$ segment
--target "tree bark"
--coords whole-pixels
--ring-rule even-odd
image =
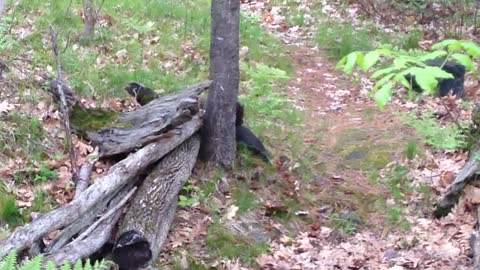
[[[458,201],[463,192],[463,188],[469,183],[476,178],[477,173],[480,169],[480,161],[476,157],[480,151],[480,144],[478,144],[470,150],[469,158],[462,169],[457,175],[445,193],[438,202],[435,208],[433,213],[436,218],[444,217],[444,216],[448,215],[453,207]]]
[[[127,127],[104,128],[95,132],[87,132],[87,136],[92,143],[99,146],[99,158],[103,158],[120,154],[126,154],[153,141],[170,136],[175,135],[175,127],[180,125],[185,122],[190,120],[192,116],[198,113],[199,109],[198,95],[210,87],[211,81],[205,81],[189,87],[177,93],[160,97],[152,101],[135,111],[123,113],[117,118],[117,124],[126,125]]]
[[[123,187],[142,173],[152,164],[156,162],[194,134],[201,126],[201,118],[195,115],[190,121],[180,126],[178,135],[167,138],[163,138],[142,148],[110,168],[109,172],[103,176],[98,178],[95,183],[82,193],[70,203],[64,206],[49,212],[36,220],[22,227],[18,228],[8,237],[0,241],[0,257],[3,256],[13,249],[21,251],[30,246],[37,240],[54,230],[66,227],[71,224],[88,215],[92,208],[94,208],[100,203],[104,203],[105,198],[112,194],[116,194]]]
[[[89,40],[93,38],[94,36],[95,24],[97,19],[97,15],[95,9],[94,0],[83,0],[84,27],[83,31],[80,37],[80,39]]]
[[[235,137],[235,114],[239,83],[239,29],[240,1],[236,0],[213,0],[211,6],[211,17],[212,21],[211,32],[210,57],[210,78],[213,84],[209,90],[207,105],[208,109],[204,122],[205,126],[202,133],[202,158],[209,161],[213,161],[227,169],[231,168],[235,159],[236,146]]]
[[[149,242],[152,255],[152,261],[155,261],[159,254],[174,218],[178,198],[178,194],[191,173],[196,161],[200,145],[200,140],[198,135],[194,135],[162,159],[155,167],[150,175],[143,182],[128,209],[119,230],[118,236],[127,231],[134,230],[141,233],[145,239]]]

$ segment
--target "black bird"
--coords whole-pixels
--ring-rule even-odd
[[[120,270],[134,270],[139,269],[148,263],[152,258],[152,253],[149,242],[142,236],[142,234],[134,230],[129,230],[122,234],[117,241],[113,250],[112,257],[113,261],[118,265]]]

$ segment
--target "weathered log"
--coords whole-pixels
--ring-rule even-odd
[[[475,229],[471,236],[470,240],[470,244],[473,255],[473,269],[476,270],[480,270],[480,205],[477,205],[476,208],[477,222],[475,226]]]
[[[191,173],[196,161],[200,145],[200,139],[198,135],[194,135],[161,160],[155,167],[151,173],[143,182],[129,207],[118,232],[119,237],[126,233],[132,233],[132,231],[141,236],[148,244],[146,248],[150,247],[150,250],[145,250],[145,254],[139,254],[143,259],[150,253],[153,262],[157,258],[162,247],[174,218],[179,192]],[[140,263],[141,266],[145,262],[135,262],[134,255],[130,255],[129,252],[133,252],[138,253],[138,250],[132,250],[127,244],[120,247],[116,247],[113,253],[114,261],[118,263],[122,269],[122,264],[129,263]],[[139,243],[138,238],[134,243]]]
[[[57,266],[65,262],[65,261],[72,264],[80,259],[87,258],[102,247],[110,238],[113,230],[122,213],[121,209],[122,209],[127,201],[134,193],[136,189],[128,186],[121,190],[113,200],[105,214],[94,223],[85,231],[74,240],[58,251],[50,255],[45,258],[46,261],[53,261]]]
[[[457,175],[455,179],[442,197],[437,204],[435,209],[433,213],[436,218],[439,218],[448,215],[452,208],[458,201],[462,193],[464,187],[469,183],[475,178],[476,174],[480,169],[480,160],[477,160],[477,156],[480,151],[480,145],[476,145],[470,152],[468,160],[462,169]]]
[[[30,246],[36,241],[50,232],[67,226],[86,214],[98,204],[103,202],[104,198],[111,194],[115,194],[133,179],[143,172],[149,167],[193,135],[201,127],[201,118],[197,115],[187,122],[176,128],[178,135],[161,139],[144,147],[113,166],[110,169],[108,173],[96,180],[96,182],[83,192],[75,200],[64,206],[47,213],[36,220],[22,227],[18,228],[6,238],[0,241],[0,256],[3,256],[13,249],[21,251]]]
[[[95,132],[87,132],[87,136],[94,144],[99,146],[99,158],[122,154],[126,154],[164,136],[174,127],[190,120],[191,116],[197,114],[200,109],[198,99],[198,95],[210,86],[210,81],[205,81],[187,88],[177,93],[160,97],[152,101],[135,111],[122,114],[118,117],[117,122],[131,127],[123,127],[105,128]]]

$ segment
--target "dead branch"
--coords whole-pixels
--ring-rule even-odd
[[[56,66],[57,76],[56,80],[57,82],[58,92],[60,99],[60,108],[63,115],[63,123],[65,130],[66,135],[65,138],[69,151],[69,155],[71,166],[71,171],[74,176],[77,174],[76,159],[74,147],[72,143],[70,126],[69,113],[69,108],[64,90],[64,85],[66,85],[63,79],[61,68],[61,61],[59,52],[58,47],[57,38],[58,34],[51,25],[50,31],[52,47],[56,60],[57,68]]]
[[[455,179],[449,187],[437,204],[433,214],[437,218],[445,216],[449,213],[451,209],[458,201],[462,193],[464,187],[469,183],[475,178],[476,174],[480,169],[480,161],[476,157],[480,151],[480,146],[478,143],[471,151],[468,160],[462,169],[457,175]]]
[[[139,108],[138,110],[121,114],[118,118],[117,123],[130,126],[132,127],[121,127],[105,128],[95,132],[87,132],[87,136],[94,144],[99,146],[99,157],[102,158],[122,154],[127,154],[136,149],[153,141],[160,139],[164,137],[175,136],[175,127],[190,120],[192,116],[197,114],[200,109],[198,99],[198,95],[209,87],[211,83],[210,81],[205,81],[187,88],[177,93],[160,97]]]
[[[88,162],[85,162],[81,167],[78,176],[76,184],[75,193],[75,197],[76,199],[79,195],[81,193],[85,190],[90,186],[90,175],[94,165]]]

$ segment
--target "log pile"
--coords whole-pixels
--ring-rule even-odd
[[[18,228],[7,237],[0,241],[0,257],[12,250],[33,254],[39,251],[38,244],[45,237],[53,232],[57,232],[55,237],[41,252],[45,253],[45,258],[59,265],[65,261],[72,263],[80,259],[88,258],[106,247],[114,260],[119,264],[121,269],[134,269],[153,261],[159,254],[173,220],[177,202],[178,193],[189,176],[197,159],[200,143],[198,132],[202,125],[203,110],[201,109],[199,95],[210,86],[211,81],[205,81],[187,88],[174,94],[158,97],[135,111],[120,114],[115,124],[122,123],[121,127],[109,127],[87,133],[88,140],[99,147],[99,158],[124,157],[89,186],[89,176],[92,166],[88,163],[80,169],[77,194],[70,203],[41,215],[31,222]]]

